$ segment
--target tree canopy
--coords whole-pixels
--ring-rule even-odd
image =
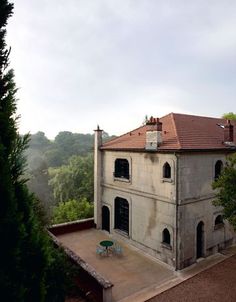
[[[236,113],[230,112],[226,113],[224,113],[222,117],[225,119],[234,120],[236,120]]]
[[[78,200],[84,198],[91,202],[93,201],[93,157],[90,155],[86,157],[74,156],[70,158],[68,165],[64,165],[58,168],[50,168],[49,171],[50,179],[49,184],[52,188],[54,197],[56,200],[56,202],[64,202],[70,199],[74,199]]]
[[[236,230],[236,154],[235,154],[228,158],[227,163],[224,168],[220,176],[213,184],[213,188],[217,191],[216,195],[216,199],[213,203],[217,206],[222,206],[223,208],[224,218],[229,219],[227,220],[231,223],[235,230]]]
[[[93,204],[89,203],[86,199],[87,198],[81,198],[79,202],[76,200],[69,200],[66,202],[60,202],[58,206],[54,208],[54,211],[52,221],[54,223],[61,223],[70,221],[74,221],[80,219],[88,218],[93,217]]]

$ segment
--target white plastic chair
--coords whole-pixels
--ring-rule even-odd
[[[102,247],[101,246],[97,246],[96,249],[96,254],[99,255],[104,255],[106,250]]]
[[[123,249],[118,243],[116,240],[113,240],[113,250],[115,254],[120,255],[123,253]]]

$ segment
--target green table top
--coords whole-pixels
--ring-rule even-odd
[[[111,247],[113,245],[113,241],[107,240],[103,240],[105,241],[101,241],[100,244],[102,246],[108,248],[106,247]]]

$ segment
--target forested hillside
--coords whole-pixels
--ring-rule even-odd
[[[28,164],[27,174],[28,180],[28,186],[31,191],[34,192],[46,211],[49,223],[56,223],[89,217],[93,216],[93,147],[94,135],[90,134],[73,133],[68,131],[59,132],[54,140],[49,140],[43,132],[38,132],[32,135],[29,146],[26,152]],[[104,132],[104,140],[111,139],[108,134]]]

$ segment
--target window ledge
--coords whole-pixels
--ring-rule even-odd
[[[129,183],[131,182],[131,180],[126,178],[114,177],[113,180],[115,181],[119,181]]]
[[[173,179],[169,178],[162,178],[162,182],[164,182],[173,183]]]
[[[171,245],[164,242],[162,242],[161,245],[163,248],[170,250],[172,250],[172,246]]]

